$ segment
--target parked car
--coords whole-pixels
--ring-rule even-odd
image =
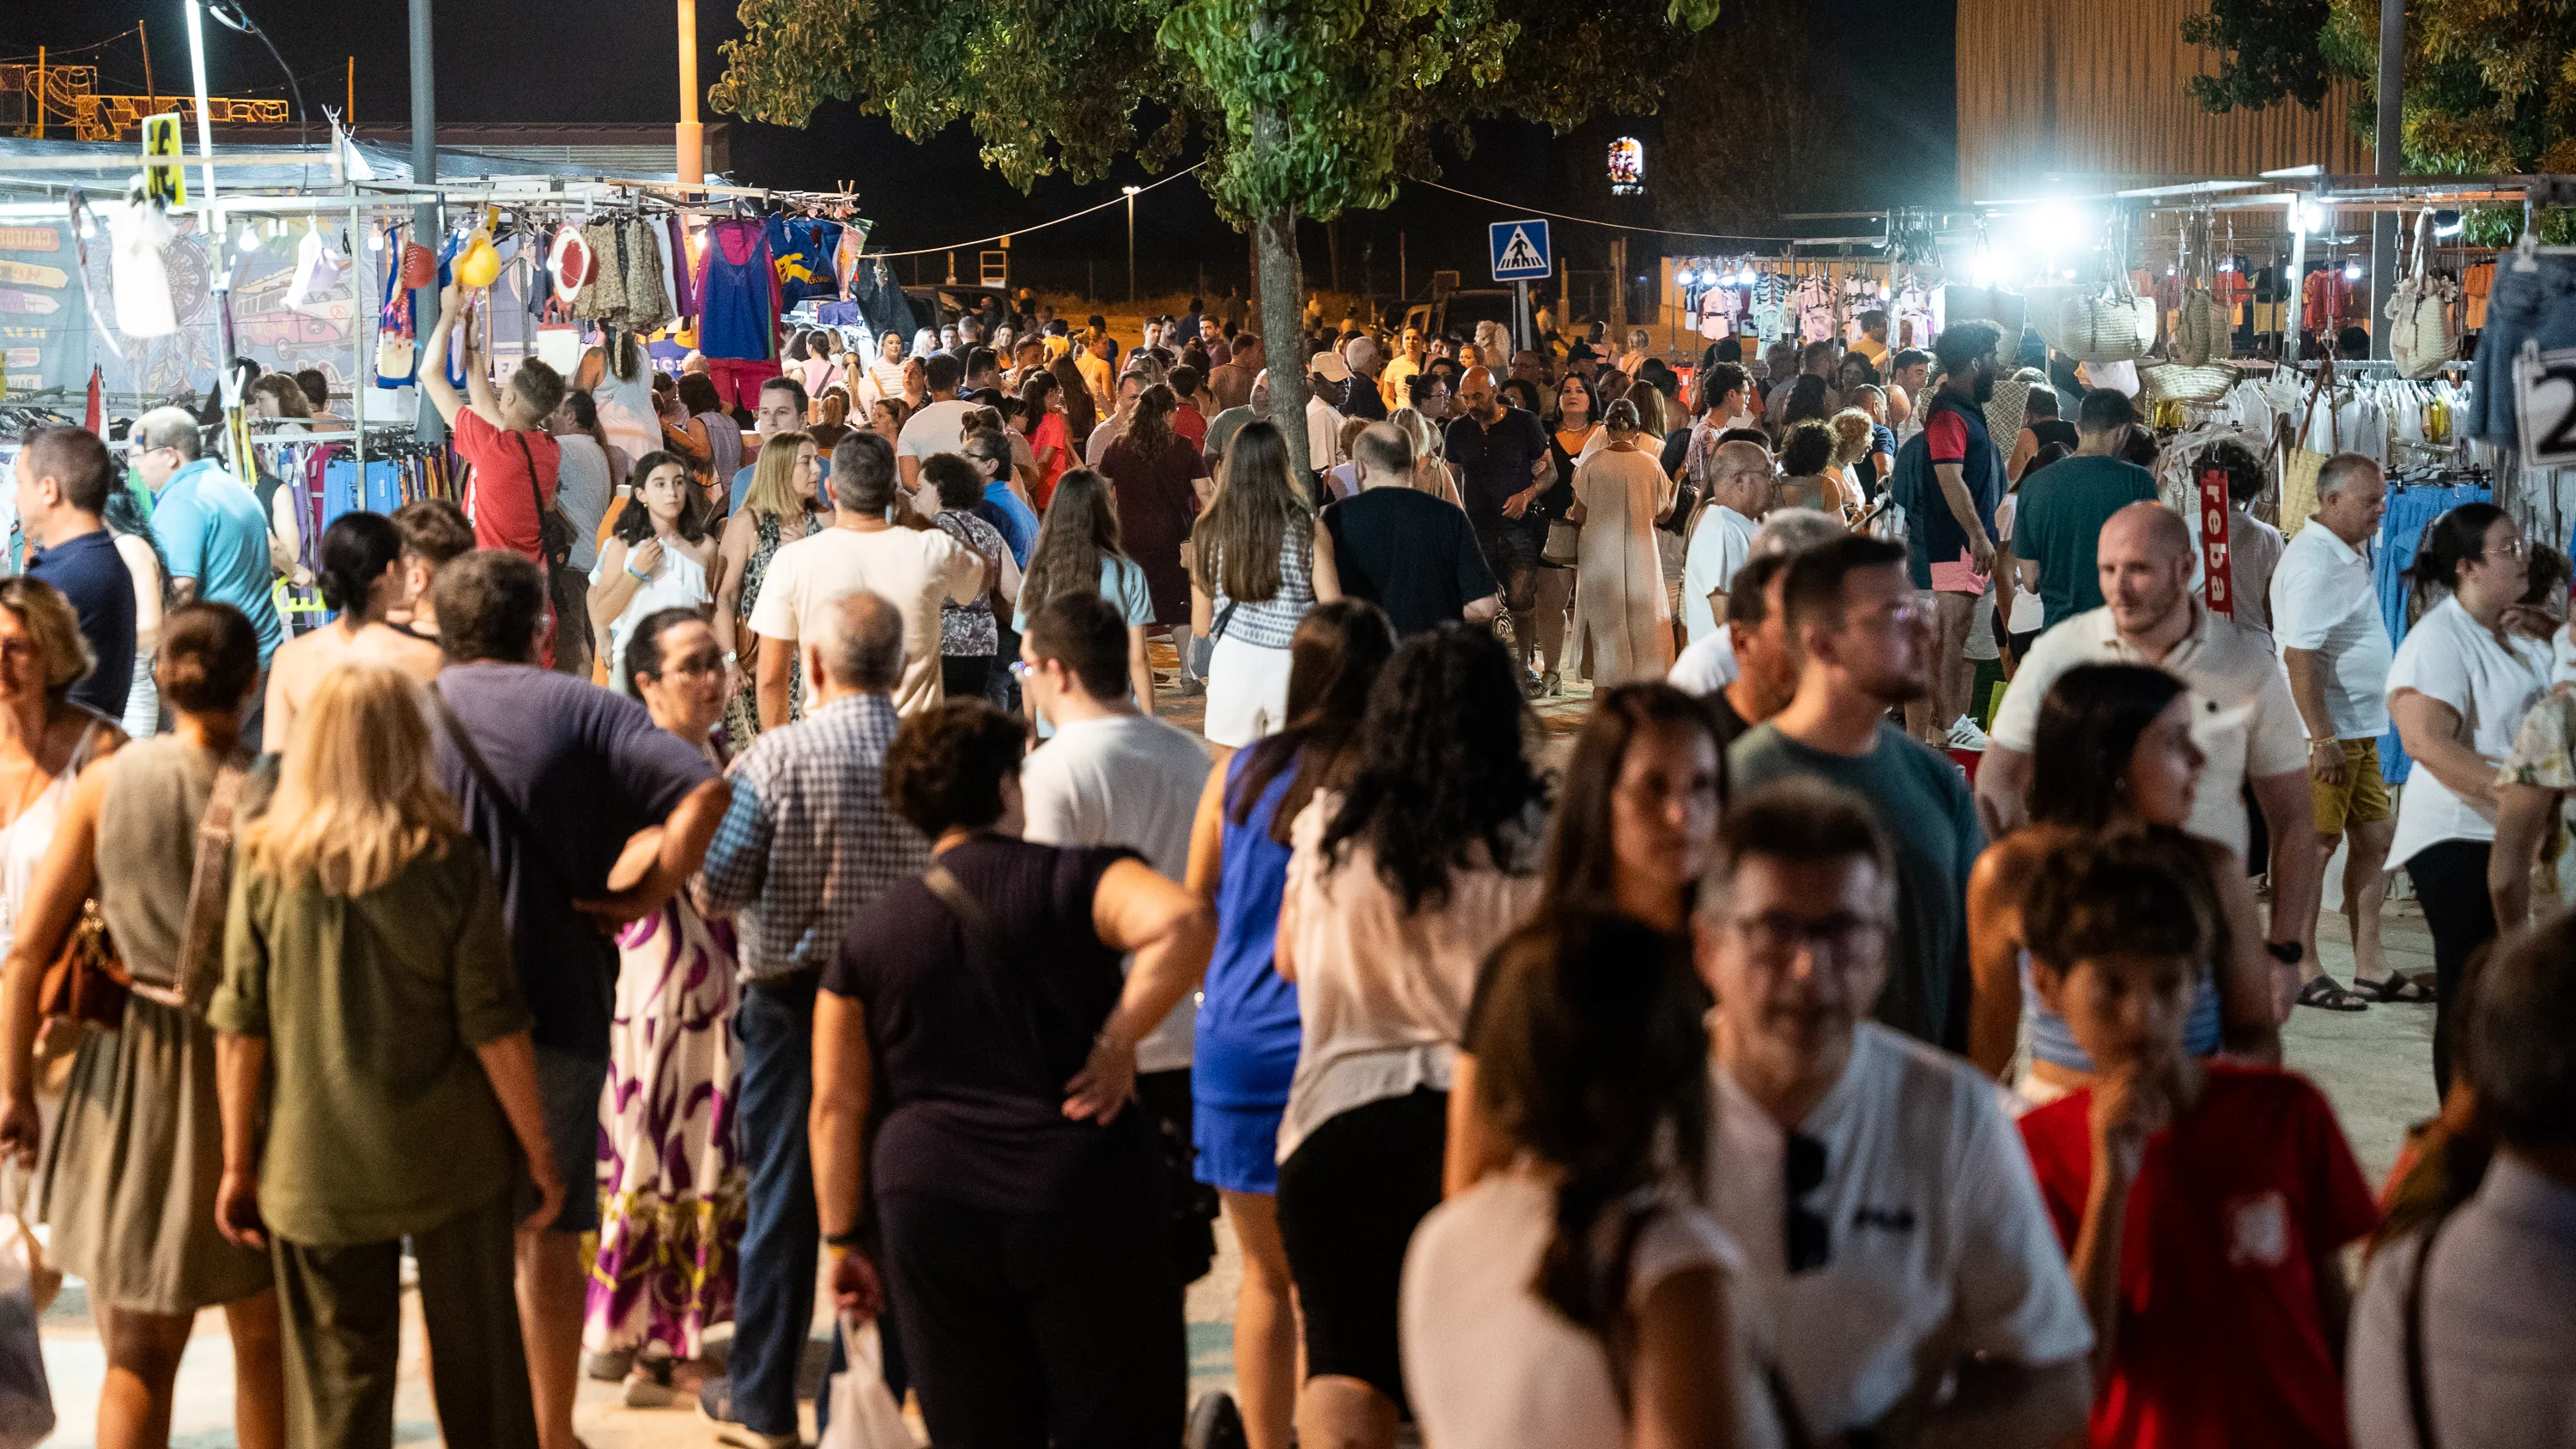
[[[1515,322],[1516,292],[1510,288],[1435,289],[1428,299],[1408,306],[1403,326],[1420,328],[1426,337],[1450,335],[1471,340],[1479,323],[1493,320],[1511,332]]]

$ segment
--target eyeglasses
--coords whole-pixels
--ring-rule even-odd
[[[1827,1148],[1822,1140],[1792,1130],[1787,1137],[1785,1155],[1785,1245],[1788,1271],[1794,1274],[1815,1271],[1825,1267],[1830,1259],[1830,1225],[1825,1215],[1801,1201],[1822,1186],[1827,1166]]]
[[[2490,546],[2482,550],[2479,557],[2484,558],[2500,557],[2521,560],[2530,558],[2532,547],[2528,538],[2518,538],[2502,545]]]
[[[1838,960],[1853,954],[1888,929],[1887,921],[1843,911],[1809,919],[1783,910],[1732,919],[1729,923],[1756,955],[1773,962],[1792,958],[1802,946],[1820,955],[1830,954]]]

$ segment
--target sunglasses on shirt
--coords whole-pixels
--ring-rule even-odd
[[[1787,1270],[1793,1274],[1815,1271],[1826,1266],[1830,1258],[1830,1228],[1825,1215],[1801,1201],[1822,1186],[1827,1166],[1826,1145],[1819,1139],[1793,1131],[1787,1136],[1785,1168],[1786,1202],[1785,1230]]]

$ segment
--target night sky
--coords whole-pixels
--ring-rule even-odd
[[[436,0],[438,95],[441,121],[664,122],[676,115],[677,63],[670,9],[653,3],[559,0],[540,6],[497,0]],[[981,167],[963,124],[919,145],[843,105],[827,105],[803,132],[730,121],[734,175],[747,183],[813,188],[853,180],[879,247],[901,249],[958,243],[1066,213],[1153,178],[1128,165],[1089,188],[1047,178],[1027,197]],[[1949,200],[1955,174],[1955,90],[1948,0],[1811,0],[1812,32],[1850,79],[1842,104],[1877,138],[1870,192],[1815,198],[1818,210]],[[362,125],[406,122],[409,84],[402,0],[245,0],[303,81],[309,102],[339,104],[345,56],[357,57],[357,118]],[[1343,286],[1395,292],[1400,233],[1415,292],[1431,266],[1482,268],[1484,223],[1511,214],[1416,185],[1384,212],[1348,215],[1340,229]],[[1623,125],[1607,117],[1560,140],[1538,126],[1483,125],[1472,158],[1443,155],[1443,180],[1487,196],[1595,215],[1576,190],[1601,168],[1603,142]],[[148,19],[158,88],[187,84],[183,7],[175,0],[52,0],[14,6],[0,30],[0,56],[87,44]],[[1246,248],[1187,179],[1150,194],[1138,206],[1139,251],[1145,289],[1187,287],[1198,264],[1218,283],[1243,276]],[[1121,207],[1014,243],[1020,281],[1079,288],[1089,274],[1105,296],[1124,289],[1126,231]],[[281,95],[277,68],[256,40],[208,23],[210,84],[215,94]],[[718,43],[741,32],[727,0],[699,0],[701,81],[719,74]],[[1555,248],[1572,265],[1600,265],[1610,231],[1560,224]],[[141,88],[140,58],[130,37],[98,58],[104,89]],[[1309,284],[1323,285],[1329,257],[1321,227],[1308,224],[1305,245]],[[1642,268],[1667,245],[1638,234],[1630,258]],[[1745,146],[1780,147],[1794,138],[1773,131],[1743,136]],[[1653,222],[1651,206],[1618,220]]]

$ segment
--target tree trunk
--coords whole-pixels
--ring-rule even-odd
[[[1262,308],[1262,336],[1269,367],[1269,418],[1281,429],[1294,466],[1301,478],[1310,467],[1305,424],[1307,393],[1302,331],[1301,286],[1295,234],[1295,213],[1285,210],[1258,217],[1254,228],[1261,267],[1258,278]]]

